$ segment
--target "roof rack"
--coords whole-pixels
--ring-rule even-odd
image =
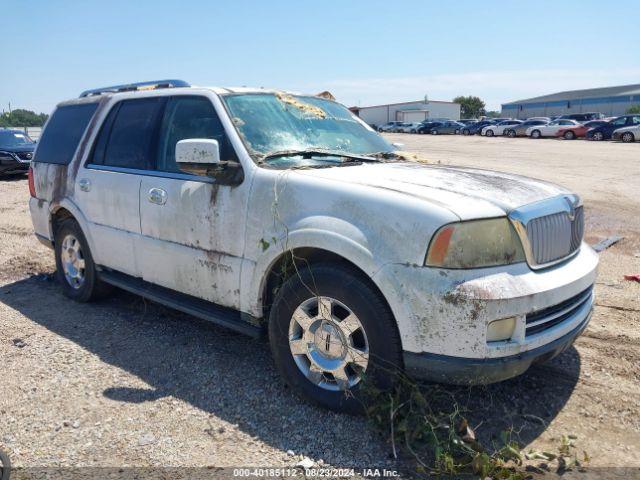
[[[100,88],[96,89],[86,90],[80,94],[80,98],[108,93],[124,92],[128,91],[147,90],[166,88],[188,87],[192,86],[183,80],[171,79],[168,80],[163,80],[140,82],[134,83]]]

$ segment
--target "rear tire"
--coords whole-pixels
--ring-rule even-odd
[[[596,132],[591,136],[592,140],[597,141],[603,141],[604,139],[604,134],[601,132]]]
[[[624,132],[621,137],[622,142],[627,143],[633,143],[635,140],[635,138],[632,132]]]
[[[575,133],[572,131],[568,131],[564,133],[563,137],[567,140],[574,140],[576,137]]]
[[[432,129],[431,132],[432,135],[438,135],[438,130],[434,129]]]
[[[531,138],[537,139],[541,138],[541,132],[538,130],[533,130],[531,133]]]
[[[507,136],[510,138],[514,138],[516,137],[516,133],[515,130],[511,129],[507,131]]]
[[[350,413],[362,413],[366,396],[362,389],[362,373],[366,372],[366,378],[379,388],[386,389],[393,386],[396,372],[402,368],[402,349],[394,317],[379,292],[356,271],[342,266],[328,264],[305,268],[285,281],[276,296],[269,318],[269,338],[272,355],[280,374],[295,392],[308,400],[331,410]]]
[[[465,135],[467,135],[467,137],[470,133],[469,129],[466,129],[466,128],[462,130],[462,134]]]
[[[112,290],[111,286],[101,281],[98,277],[96,268],[86,239],[78,223],[72,218],[67,218],[60,223],[56,230],[55,237],[55,247],[56,277],[60,284],[65,295],[78,302],[89,302],[103,297],[109,294]]]
[[[494,131],[492,129],[488,129],[485,133],[485,136],[489,137],[493,137],[494,135]]]

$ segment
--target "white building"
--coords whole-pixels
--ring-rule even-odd
[[[460,104],[446,101],[420,100],[416,101],[361,107],[351,107],[350,110],[360,117],[364,121],[369,124],[379,126],[391,121],[414,122],[419,122],[428,119],[447,119],[456,120],[460,119]]]

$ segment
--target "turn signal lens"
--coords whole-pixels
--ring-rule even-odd
[[[446,257],[452,235],[454,230],[454,226],[449,226],[442,229],[436,234],[428,253],[427,264],[432,265],[441,265],[444,261]]]
[[[510,317],[508,318],[494,321],[489,324],[487,330],[487,342],[499,341],[508,340],[512,337],[515,329],[516,321],[516,317]]]
[[[34,178],[33,171],[32,167],[29,167],[28,174],[28,182],[29,190],[31,197],[36,198],[36,192]]]

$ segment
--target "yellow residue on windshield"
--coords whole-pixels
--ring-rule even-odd
[[[275,94],[279,101],[284,103],[295,107],[301,111],[307,113],[311,114],[319,118],[325,119],[327,115],[325,111],[318,107],[314,105],[303,102],[296,98],[291,95],[282,92],[278,92]]]

